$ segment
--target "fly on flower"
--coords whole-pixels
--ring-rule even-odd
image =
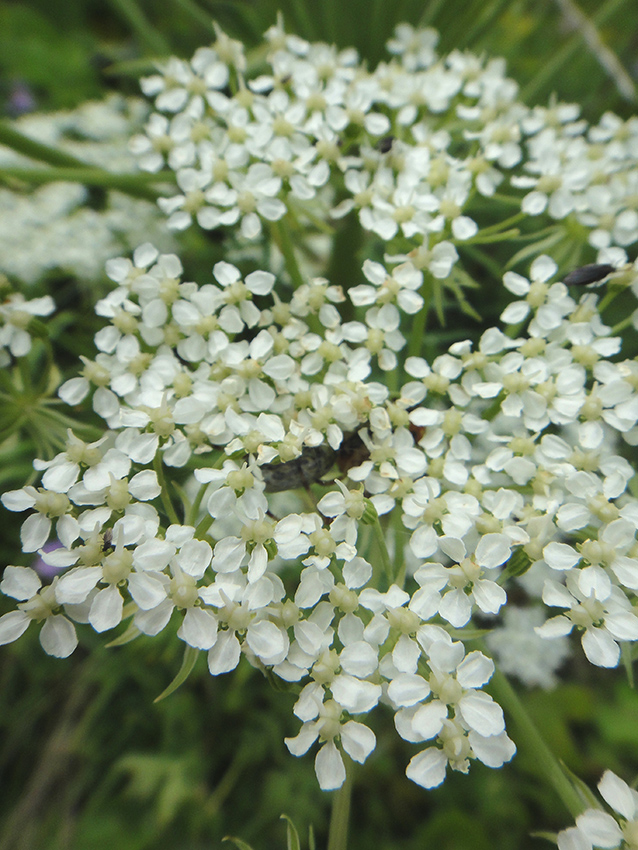
[[[585,285],[601,281],[610,274],[615,271],[614,267],[608,264],[588,264],[569,273],[563,280],[565,286],[580,285]]]

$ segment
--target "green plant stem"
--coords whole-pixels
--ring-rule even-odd
[[[172,52],[169,44],[161,32],[152,26],[138,4],[132,0],[111,0],[111,4],[125,19],[135,34],[140,43],[146,52],[156,55],[165,56]]]
[[[162,464],[161,454],[157,452],[153,461],[153,466],[157,476],[161,489],[160,497],[167,515],[171,523],[176,524],[181,524],[170,498]]]
[[[601,299],[598,306],[598,311],[600,315],[626,288],[622,286],[609,285],[606,293]]]
[[[89,164],[65,152],[41,143],[19,132],[8,121],[0,121],[0,144],[8,147],[30,158],[59,167],[90,167]]]
[[[633,316],[629,316],[612,327],[611,331],[612,335],[616,335],[624,330],[629,327],[633,326]]]
[[[381,526],[378,514],[377,513],[372,524],[374,538],[378,547],[378,553],[381,559],[388,583],[388,587],[392,585],[394,580],[394,573],[391,560],[387,549],[384,532]]]
[[[518,238],[520,235],[520,230],[517,228],[513,228],[509,230],[486,235],[479,231],[477,235],[467,240],[453,240],[455,245],[463,245],[467,243],[474,244],[486,244]]]
[[[529,103],[536,98],[546,85],[559,78],[561,68],[568,64],[574,53],[582,47],[582,33],[579,28],[562,47],[558,49],[550,60],[544,63],[538,74],[521,90],[520,97],[524,103]],[[623,5],[624,0],[607,0],[592,17],[592,22],[595,27],[599,27],[615,12],[618,7]]]
[[[526,709],[508,680],[500,671],[496,670],[490,682],[490,690],[497,700],[511,717],[514,723],[517,743],[524,749],[533,754],[536,769],[554,789],[570,813],[575,817],[587,808],[587,803],[571,782],[562,766],[550,749],[529,716]]]
[[[40,184],[55,182],[71,182],[85,185],[117,190],[134,197],[154,202],[163,194],[148,184],[152,182],[169,182],[174,183],[174,174],[170,172],[164,172],[160,174],[132,173],[112,173],[99,168],[87,166],[80,167],[60,167],[47,169],[39,168],[7,168],[0,170],[0,180],[6,181],[11,179]]]
[[[408,347],[408,356],[420,356],[422,351],[425,328],[433,296],[433,282],[425,274],[423,283],[420,290],[424,303],[420,311],[414,316],[410,332]]]
[[[332,804],[327,850],[347,850],[348,832],[352,787],[352,765],[349,759],[344,755],[344,761],[346,768],[346,777],[342,786],[334,793]]]
[[[304,279],[300,270],[295,253],[293,242],[288,221],[285,217],[279,221],[274,223],[273,227],[278,235],[278,244],[284,258],[285,264],[295,289],[300,288],[304,283]]]

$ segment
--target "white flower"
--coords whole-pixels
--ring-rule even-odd
[[[66,617],[59,613],[60,603],[56,594],[57,577],[51,585],[43,586],[35,571],[29,568],[9,566],[5,569],[0,589],[3,593],[19,600],[18,610],[10,612],[0,617],[0,644],[6,644],[19,638],[33,621],[40,623],[44,621],[39,638],[41,645],[47,654],[62,658],[69,656],[75,649],[78,642],[74,626]]]

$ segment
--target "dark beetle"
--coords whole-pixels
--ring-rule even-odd
[[[577,285],[585,285],[600,281],[616,270],[614,267],[608,264],[588,264],[571,272],[563,278],[563,283],[568,286]]]
[[[326,443],[315,447],[305,447],[300,455],[293,460],[279,463],[265,463],[260,466],[264,479],[266,492],[279,492],[308,486],[317,481],[332,467],[337,453]]]
[[[336,462],[343,475],[349,469],[360,464],[368,457],[369,453],[358,433],[353,432],[344,435],[341,445],[336,451],[325,443],[315,447],[305,447],[297,458],[287,462],[262,464],[260,468],[264,478],[266,492],[278,492],[305,487],[317,482],[327,473]]]

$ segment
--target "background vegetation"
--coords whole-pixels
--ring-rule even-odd
[[[61,661],[45,656],[32,633],[0,653],[0,849],[197,850],[219,847],[223,835],[237,835],[256,848],[285,847],[285,827],[278,817],[289,814],[307,845],[308,827],[314,827],[317,847],[324,847],[331,797],[319,791],[310,758],[294,760],[284,747],[283,737],[297,732],[291,713],[293,694],[276,692],[246,664],[229,677],[210,678],[203,659],[185,686],[163,702],[153,702],[177,672],[181,658],[180,643],[169,636],[108,650],[90,635],[71,658]],[[113,90],[137,95],[137,77],[151,71],[153,60],[172,54],[187,57],[212,38],[212,18],[231,35],[255,47],[280,8],[288,30],[309,39],[355,46],[373,67],[396,23],[403,20],[439,29],[441,54],[455,48],[504,56],[527,104],[546,103],[550,97],[581,103],[584,117],[593,122],[610,109],[625,119],[634,113],[638,63],[638,6],[634,0],[524,0],[347,0],[279,0],[110,0],[6,2],[0,8],[0,104],[10,117],[17,87],[26,86],[40,111],[68,109]],[[408,781],[402,772],[409,750],[377,722],[378,749],[355,778],[350,845],[352,849],[522,850],[545,846],[533,831],[562,829],[571,820],[558,801],[536,778],[533,754],[523,752],[498,772],[474,763],[470,776],[451,775],[442,787],[428,793]],[[576,661],[568,685],[526,695],[526,704],[549,744],[573,772],[593,786],[607,767],[630,781],[638,772],[638,695],[616,674]],[[69,276],[60,276],[55,297],[63,307],[56,324],[59,354],[73,368],[78,352],[91,350],[93,291]],[[0,446],[0,484],[3,490],[23,484],[29,472],[34,448],[27,442]],[[27,563],[19,550],[15,518],[1,508],[2,563]],[[210,254],[187,238],[181,255],[188,270],[211,269]],[[499,312],[499,305],[486,291],[473,296],[486,323]],[[438,331],[454,339],[477,334],[467,317],[459,317],[459,325]],[[0,228],[11,225],[0,209]]]

